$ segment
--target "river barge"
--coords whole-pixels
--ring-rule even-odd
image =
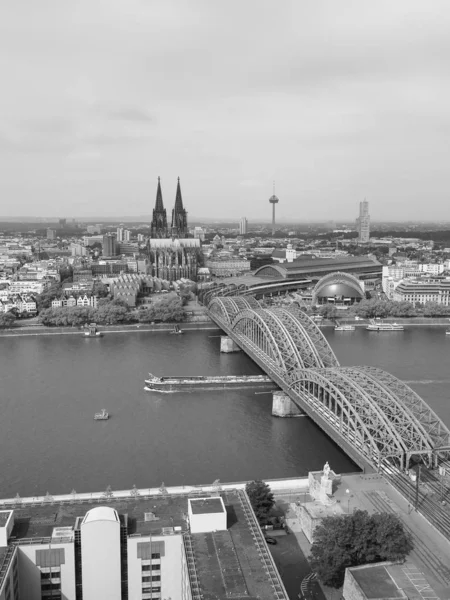
[[[145,380],[145,385],[144,389],[147,391],[155,391],[164,393],[185,392],[207,390],[236,389],[243,389],[248,388],[255,389],[274,390],[279,387],[266,375],[234,376],[202,376],[180,377],[157,377],[149,373],[149,378]]]

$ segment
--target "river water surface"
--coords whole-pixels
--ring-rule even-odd
[[[356,466],[307,418],[283,419],[271,417],[271,395],[246,390],[172,394],[147,393],[143,389],[148,371],[158,375],[260,374],[259,368],[244,354],[220,354],[218,331],[189,331],[184,336],[171,336],[166,332],[108,333],[101,339],[88,339],[74,335],[0,337],[0,466],[0,497],[67,493],[74,489],[80,492],[103,490],[109,485],[114,489],[130,489],[134,483],[141,488],[158,486],[164,481],[166,485],[206,484],[218,479],[224,482],[250,479],[301,476],[312,470],[320,469],[327,459],[336,472],[356,471]],[[448,398],[450,339],[441,328],[418,327],[399,333],[376,334],[360,329],[352,333],[324,330],[342,365],[367,364],[381,367],[408,381],[450,425],[450,406]],[[111,413],[111,420],[104,422],[93,421],[93,414],[104,407]]]

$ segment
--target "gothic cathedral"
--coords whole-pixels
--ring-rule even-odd
[[[195,281],[197,277],[198,254],[200,250],[200,240],[188,237],[187,211],[184,210],[179,177],[177,185],[175,204],[172,214],[171,227],[168,226],[166,209],[164,209],[160,180],[158,176],[157,195],[150,228],[150,238],[148,246],[149,256],[153,276],[172,281],[185,278]]]

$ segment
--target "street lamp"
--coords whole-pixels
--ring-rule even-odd
[[[347,511],[349,515],[350,494],[350,490],[348,488],[345,490],[346,496],[347,494],[348,504],[348,509]]]

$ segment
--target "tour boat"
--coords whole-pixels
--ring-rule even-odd
[[[94,420],[108,420],[109,418],[109,413],[104,409],[103,408],[100,412],[95,414],[94,416]]]
[[[380,332],[381,331],[404,331],[404,326],[396,323],[384,323],[381,321],[371,320],[369,325],[366,328],[367,330]]]
[[[336,325],[334,328],[335,331],[355,331],[355,326],[348,324],[344,325]]]

